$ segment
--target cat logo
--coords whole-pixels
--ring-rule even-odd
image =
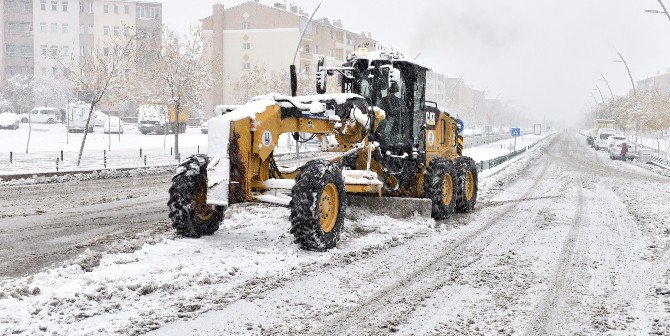
[[[270,147],[272,144],[272,135],[271,131],[267,130],[263,132],[262,141],[264,147]]]

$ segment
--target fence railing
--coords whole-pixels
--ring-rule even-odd
[[[26,154],[14,152],[0,153],[0,174],[43,172],[54,172],[76,170],[105,169],[118,168],[133,168],[179,164],[179,160],[198,153],[206,153],[207,147],[198,146],[180,148],[180,157],[176,158],[173,148],[153,149],[115,150],[111,151],[103,150],[95,150],[85,151],[81,159],[81,163],[77,166],[78,152],[61,151],[55,152],[42,152]]]

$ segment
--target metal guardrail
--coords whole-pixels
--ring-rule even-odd
[[[501,156],[493,159],[482,161],[477,164],[479,171],[490,169],[500,165],[508,161],[525,153],[529,150],[542,142],[553,135],[548,135],[550,136],[545,137],[530,145],[506,155]]]

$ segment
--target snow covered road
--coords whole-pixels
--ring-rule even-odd
[[[28,274],[36,271],[55,262],[59,262],[75,256],[88,248],[94,248],[112,241],[132,236],[136,233],[161,227],[169,227],[165,214],[168,183],[171,174],[163,174],[113,179],[100,179],[63,183],[5,186],[0,187],[0,278]]]
[[[258,204],[229,208],[224,225],[214,236],[198,240],[174,238],[170,233],[161,233],[164,217],[147,204],[159,203],[167,185],[126,181],[118,193],[100,186],[100,195],[88,204],[77,205],[76,196],[63,197],[63,203],[45,199],[44,208],[67,215],[68,207],[83,214],[81,223],[95,223],[95,215],[110,207],[121,209],[104,226],[145,215],[157,225],[153,238],[146,236],[135,242],[117,242],[114,248],[103,253],[89,251],[60,267],[23,277],[0,279],[0,334],[51,335],[145,334],[166,335],[435,335],[483,335],[496,334],[535,335],[670,334],[670,210],[670,180],[628,163],[609,160],[606,153],[590,150],[579,135],[562,133],[517,159],[480,175],[480,200],[474,213],[456,216],[443,222],[414,218],[395,220],[376,214],[349,219],[339,248],[325,253],[304,252],[291,243],[287,210]],[[10,246],[11,252],[1,251],[3,256],[21,251],[21,242],[13,245],[4,225],[29,228],[47,224],[37,220],[43,216],[19,217],[34,206],[16,201],[13,207],[0,208],[6,218],[0,227],[0,249]],[[35,195],[50,190],[48,186],[33,186]],[[42,246],[28,245],[26,255]],[[3,271],[12,263],[5,258]],[[112,203],[103,200],[114,196]]]

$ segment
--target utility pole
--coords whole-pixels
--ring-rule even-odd
[[[604,105],[605,101],[604,97],[602,93],[602,92],[597,84],[596,85],[596,89],[599,93],[601,97],[601,99]]]

